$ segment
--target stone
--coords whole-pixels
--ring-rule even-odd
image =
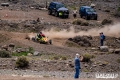
[[[35,51],[33,54],[34,56],[38,56],[40,53],[41,52]]]
[[[93,65],[93,67],[97,67],[97,65]]]
[[[69,64],[69,67],[73,68],[75,66],[73,64]]]
[[[10,47],[15,47],[15,44],[14,43],[10,43],[9,46]]]
[[[32,54],[30,53],[28,53],[27,56],[32,56]]]
[[[2,48],[3,49],[8,50],[8,46],[7,45],[3,45]]]
[[[14,68],[14,70],[18,70],[18,68]]]
[[[109,49],[108,46],[100,46],[100,51],[104,52],[108,52]]]
[[[86,64],[83,66],[87,67],[90,65]]]
[[[107,65],[109,63],[105,61],[104,61],[100,63],[99,66],[103,66],[103,67]]]
[[[109,49],[110,54],[111,53],[114,53],[114,49]]]
[[[114,52],[115,54],[119,54],[120,53],[120,49],[115,49]]]
[[[1,8],[0,8],[1,11],[3,9]]]

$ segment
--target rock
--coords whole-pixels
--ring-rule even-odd
[[[3,9],[1,8],[0,8],[1,11]]]
[[[30,53],[28,53],[27,56],[32,56],[32,54]]]
[[[17,48],[16,51],[18,53],[20,53],[22,48]]]
[[[2,64],[3,67],[6,67],[8,65],[6,64]]]
[[[104,52],[108,52],[109,49],[108,46],[100,46],[100,51]]]
[[[109,63],[105,61],[102,62],[98,65],[103,67],[107,65]]]
[[[97,67],[97,65],[93,65],[93,67]]]
[[[15,44],[14,43],[10,43],[9,46],[10,47],[15,47]]]
[[[115,54],[119,54],[120,53],[120,49],[115,49],[114,52]]]
[[[1,6],[7,6],[8,8],[9,4],[10,3],[1,3]]]
[[[73,64],[69,64],[69,67],[73,68],[75,66]]]
[[[95,51],[99,49],[97,48],[93,48],[95,47],[91,48],[91,51]]]
[[[83,66],[87,67],[90,65],[86,64]]]
[[[97,54],[102,55],[106,53],[104,52],[97,52],[94,54]]]
[[[114,49],[109,49],[110,54],[111,53],[114,53]]]
[[[41,52],[35,51],[33,54],[34,56],[38,56],[40,53]]]
[[[8,46],[7,45],[3,45],[2,48],[3,49],[8,50]]]
[[[16,70],[18,70],[18,68],[13,68]]]
[[[26,52],[26,49],[25,48],[21,48],[21,52]]]

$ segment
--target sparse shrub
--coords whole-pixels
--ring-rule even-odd
[[[19,68],[25,68],[29,66],[29,62],[25,56],[22,56],[18,58],[16,62],[16,67]]]
[[[32,53],[34,51],[33,47],[29,47],[29,51],[27,52]]]
[[[111,24],[113,21],[109,19],[104,19],[101,24],[103,25],[107,24]]]
[[[12,56],[27,56],[29,52],[21,52],[19,53],[12,53]]]
[[[115,11],[115,13],[113,15],[116,17],[120,17],[120,9],[119,11]]]
[[[0,51],[0,57],[3,58],[10,58],[11,56],[9,52],[5,51]]]
[[[109,63],[107,61],[103,61],[102,64],[103,65],[107,65]]]
[[[84,21],[77,19],[76,18],[73,22],[73,24],[78,25],[84,26],[88,26],[90,24],[86,21]]]
[[[82,70],[85,72],[89,72],[89,70],[87,69]]]
[[[120,58],[119,59],[118,57],[117,62],[120,63]]]
[[[77,48],[81,47],[77,44],[71,41],[66,41],[66,45],[69,47],[79,47]]]
[[[81,26],[88,26],[89,24],[89,23],[85,21],[81,23]]]
[[[81,20],[76,19],[72,22],[74,23],[72,24],[79,25],[82,23]]]
[[[59,56],[53,56],[53,58],[51,59],[58,60],[59,60]]]
[[[60,59],[63,60],[67,60],[67,57],[65,56],[61,56]]]
[[[91,57],[92,58],[96,58],[94,57],[96,56],[86,53],[81,56],[83,56],[83,60],[81,61],[86,62],[90,62]]]
[[[53,55],[55,56],[51,56],[50,59],[55,60],[67,60],[67,57],[66,56],[58,55]]]
[[[17,47],[16,49],[17,51],[12,53],[12,56],[27,56],[29,52],[30,53],[33,54],[33,50],[34,51],[32,47],[26,48]]]
[[[105,12],[110,12],[110,10],[106,9]]]

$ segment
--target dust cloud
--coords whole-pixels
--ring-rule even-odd
[[[95,36],[99,36],[99,33],[102,32],[107,36],[109,36],[120,37],[120,24],[118,23],[117,23],[113,25],[106,26],[103,28],[94,28],[87,31],[81,31],[76,33],[73,27],[71,27],[69,31],[65,29],[58,31],[57,31],[53,28],[50,30],[49,31],[47,30],[42,31],[45,35],[52,39],[53,38],[68,38],[80,35],[80,36],[87,35]]]

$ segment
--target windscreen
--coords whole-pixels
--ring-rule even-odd
[[[91,8],[87,8],[86,11],[87,12],[95,12],[95,10]]]
[[[65,6],[63,4],[60,4],[56,5],[56,7],[57,9]]]

